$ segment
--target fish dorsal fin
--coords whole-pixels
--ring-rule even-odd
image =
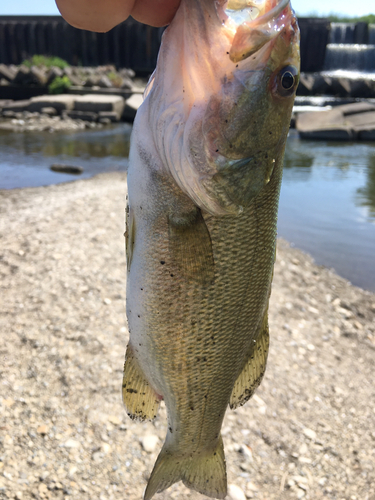
[[[126,353],[124,369],[122,390],[123,398],[127,413],[132,419],[136,419],[141,421],[146,420],[153,420],[156,416],[160,403],[160,399],[146,379],[134,356],[131,346],[128,345]]]
[[[201,211],[198,207],[194,207],[191,211],[181,214],[171,214],[168,218],[169,244],[169,251],[172,261],[178,268],[185,279],[197,281],[205,285],[211,283],[214,278],[214,262],[211,238]]]
[[[245,365],[237,379],[233,388],[229,404],[231,409],[234,409],[246,403],[251,397],[261,382],[265,371],[269,346],[268,308],[267,308],[261,325],[258,337],[253,346],[251,346],[250,353],[246,361]]]

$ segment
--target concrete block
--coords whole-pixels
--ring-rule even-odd
[[[20,112],[28,110],[31,102],[31,100],[21,100],[17,101],[14,101],[10,103],[3,106],[3,113],[6,111]]]
[[[74,96],[67,94],[61,94],[59,95],[47,95],[39,96],[31,98],[31,101],[28,110],[32,112],[41,112],[42,108],[48,107],[52,107],[56,109],[56,111],[60,113],[65,110],[72,110],[74,106]]]
[[[81,96],[75,96],[74,110],[81,111],[86,111],[98,113],[101,112],[116,112],[119,118],[121,117],[125,104],[125,101],[123,97],[115,95],[89,94]]]

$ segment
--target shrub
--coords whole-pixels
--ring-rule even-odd
[[[52,94],[58,94],[65,93],[66,91],[72,84],[70,80],[67,76],[62,76],[64,77],[57,77],[52,81],[48,87],[49,93]]]
[[[25,60],[22,64],[26,65],[27,67],[36,66],[40,67],[45,66],[48,68],[55,66],[62,69],[70,65],[66,61],[58,57],[51,56],[38,55],[34,55],[29,59]]]

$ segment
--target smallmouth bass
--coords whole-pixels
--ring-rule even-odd
[[[128,414],[140,420],[155,418],[161,399],[165,401],[168,414],[168,430],[164,445],[155,464],[144,495],[146,500],[180,480],[188,487],[214,498],[224,498],[227,491],[225,457],[220,431],[227,405],[234,409],[248,400],[260,383],[266,367],[269,339],[267,315],[275,254],[277,213],[284,151],[299,73],[299,29],[288,0],[265,0],[262,4],[238,0],[183,0],[174,20],[164,33],[156,69],[145,92],[145,99],[136,116],[132,136],[128,177],[128,196],[126,242],[127,268],[127,314],[130,337],[124,369],[123,398]]]

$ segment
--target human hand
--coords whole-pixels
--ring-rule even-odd
[[[138,21],[153,26],[163,26],[169,23],[173,18],[181,0],[56,0],[57,6],[62,16],[68,23],[77,28],[98,32],[106,32],[108,31],[131,16]]]

